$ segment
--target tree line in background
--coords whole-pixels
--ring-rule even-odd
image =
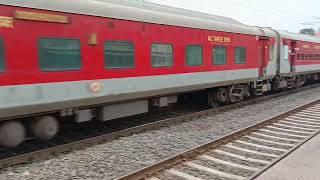
[[[300,34],[308,34],[314,36],[315,36],[317,32],[320,32],[320,28],[318,31],[316,31],[312,28],[304,28],[306,29],[301,29],[300,32]]]

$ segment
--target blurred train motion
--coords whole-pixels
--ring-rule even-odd
[[[320,38],[279,31],[269,28],[247,26],[229,18],[153,4],[132,3],[125,1],[97,0],[75,0],[61,1],[39,0],[0,0],[0,120],[0,145],[6,147],[15,147],[22,143],[28,135],[44,140],[51,140],[59,131],[59,126],[70,119],[80,123],[94,120],[105,121],[149,112],[151,108],[159,108],[178,103],[183,94],[185,100],[188,93],[200,91],[206,93],[208,104],[213,107],[243,100],[248,97],[262,95],[266,92],[300,87],[308,80],[318,80],[320,69]]]

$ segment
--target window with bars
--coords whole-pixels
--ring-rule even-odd
[[[223,46],[218,46],[213,48],[213,64],[218,65],[222,65],[227,64],[227,48]]]
[[[155,67],[172,67],[174,63],[173,56],[173,48],[171,44],[152,44],[151,52],[152,60],[152,66]]]
[[[39,42],[39,54],[40,68],[45,71],[67,71],[80,70],[82,65],[81,60],[80,40],[78,39],[68,39],[48,38],[42,38]]]
[[[109,69],[119,69],[134,68],[135,66],[135,48],[133,43],[132,42],[122,41],[108,41],[106,42],[105,43],[104,49],[105,63],[105,67]]]
[[[246,48],[242,47],[236,47],[235,50],[235,63],[238,64],[246,64]]]
[[[199,66],[203,64],[203,50],[202,46],[196,45],[189,45],[188,47],[187,45],[186,52],[186,64],[189,66]]]

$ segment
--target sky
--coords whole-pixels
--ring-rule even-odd
[[[287,30],[291,32],[299,32],[300,29],[314,27],[317,31],[320,27],[320,0],[257,0],[148,0],[148,1],[161,4],[183,8],[217,15],[230,17],[245,24],[257,26],[270,27],[280,30]],[[311,22],[319,22],[314,25],[304,25],[301,23],[309,23]]]

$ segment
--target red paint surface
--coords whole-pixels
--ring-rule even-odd
[[[294,65],[298,66],[301,65],[307,65],[320,64],[320,59],[316,60],[298,60],[297,55],[300,54],[320,54],[320,48],[319,50],[320,45],[320,43],[316,43],[303,41],[295,41],[296,43],[296,48],[298,48],[298,50],[296,50],[294,55],[290,56],[290,62],[294,61]],[[288,45],[291,50],[295,47],[292,46],[292,42],[294,41],[287,39],[283,39],[284,45]],[[306,45],[310,47],[306,48],[303,46]],[[319,47],[317,47],[318,45]]]
[[[132,77],[161,75],[198,72],[217,71],[241,69],[258,68],[258,42],[255,36],[244,35],[231,33],[202,30],[144,23],[88,16],[47,11],[5,6],[0,6],[0,16],[5,16],[12,17],[15,10],[21,10],[70,16],[71,24],[64,24],[41,22],[14,19],[14,28],[0,28],[0,38],[3,38],[5,47],[6,70],[4,74],[0,75],[0,86],[9,85],[41,83],[71,81],[102,79]],[[80,71],[72,72],[44,72],[40,70],[38,59],[38,39],[46,37],[69,38],[79,38],[81,42],[82,60],[83,67]],[[104,60],[104,40],[124,40],[134,42],[136,50],[136,68],[128,70],[115,70],[105,69]],[[173,44],[174,50],[174,67],[168,68],[152,68],[151,63],[151,43],[168,43]],[[189,67],[185,65],[185,46],[193,44],[202,45],[204,50],[204,65],[197,67]],[[226,45],[228,52],[228,63],[225,65],[212,65],[212,48],[217,45]],[[234,64],[234,48],[239,46],[247,48],[247,64]],[[231,37],[231,44],[208,42],[208,35],[227,37]],[[98,37],[98,45],[94,46],[88,45],[88,37],[90,33],[97,33]],[[108,23],[114,22],[114,28],[109,28]]]

